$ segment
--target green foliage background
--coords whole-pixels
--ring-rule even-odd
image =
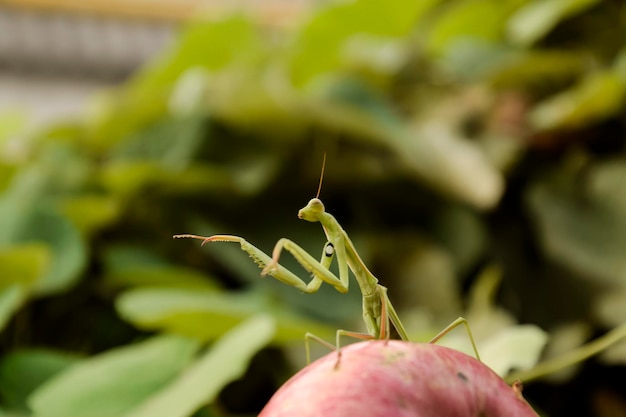
[[[319,225],[298,221],[295,213],[315,194],[323,153],[328,158],[321,198],[352,238],[364,260],[384,284],[414,340],[426,340],[460,314],[467,314],[480,340],[521,323],[534,323],[551,335],[545,356],[556,356],[626,321],[626,208],[625,177],[626,7],[617,0],[513,0],[389,1],[360,0],[327,4],[291,30],[268,29],[240,16],[217,22],[190,22],[170,49],[118,89],[97,95],[80,120],[59,123],[16,145],[10,139],[27,125],[15,114],[0,115],[0,416],[22,417],[195,416],[255,415],[279,385],[303,364],[303,334],[308,331],[330,339],[335,328],[360,328],[360,296],[354,282],[347,296],[325,287],[316,295],[304,295],[271,279],[261,279],[257,267],[234,245],[171,240],[175,233],[238,234],[269,252],[278,238],[289,237],[317,255],[325,240]],[[626,350],[618,345],[580,368],[528,386],[525,394],[544,415],[616,416],[625,413],[623,377]],[[490,307],[475,315],[481,299]],[[298,268],[286,255],[284,265]]]

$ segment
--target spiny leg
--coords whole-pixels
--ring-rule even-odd
[[[459,317],[444,329],[432,339],[429,343],[435,343],[441,339],[441,338],[460,325],[464,325],[465,326],[471,342],[472,347],[474,351],[476,358],[480,361],[479,354],[468,322],[464,317]]]
[[[333,285],[337,290],[343,293],[347,292],[348,288],[347,284],[348,278],[346,273],[345,280],[346,284],[332,273],[328,268],[335,252],[328,253],[328,248],[333,248],[333,244],[327,243],[325,246],[320,263],[300,247],[287,239],[280,239],[276,246],[285,245],[288,250],[292,253],[297,261],[302,265],[304,269],[313,274],[313,278],[308,284],[291,272],[276,262],[265,253],[248,242],[242,237],[230,235],[217,235],[206,237],[190,234],[184,234],[182,235],[175,235],[174,238],[190,238],[202,240],[202,246],[208,242],[228,242],[239,243],[242,250],[248,253],[258,266],[263,269],[262,274],[266,274],[272,276],[282,282],[306,293],[313,293],[317,291],[323,282]]]
[[[335,253],[335,246],[330,242],[326,242],[320,263],[301,247],[294,242],[285,238],[281,238],[275,245],[271,261],[266,265],[261,274],[274,276],[274,272],[279,265],[278,260],[282,251],[287,250],[298,262],[304,269],[312,274],[317,278],[333,286],[338,292],[347,293],[349,285],[349,280],[345,255],[345,248],[337,247],[337,261],[340,267],[340,277],[338,277],[328,269]],[[343,264],[347,268],[342,268]]]

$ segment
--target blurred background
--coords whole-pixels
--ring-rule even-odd
[[[626,4],[616,0],[486,0],[300,1],[134,0],[130,1],[0,0],[0,417],[255,416],[278,387],[305,364],[303,334],[310,331],[331,341],[337,328],[363,330],[360,293],[354,280],[347,295],[325,286],[312,296],[259,274],[260,270],[237,245],[172,239],[178,233],[239,235],[268,253],[279,238],[287,236],[318,257],[325,241],[321,226],[299,220],[296,212],[316,194],[324,154],[328,158],[320,198],[348,233],[364,261],[385,287],[413,341],[426,341],[461,314],[469,319],[483,360],[504,376],[567,353],[626,322],[626,44]],[[618,343],[589,360],[525,385],[524,395],[542,416],[626,416],[626,343]],[[467,335],[459,328],[441,342],[467,349]],[[304,278],[309,276],[286,254],[280,262]],[[327,353],[322,347],[314,349],[315,358]]]

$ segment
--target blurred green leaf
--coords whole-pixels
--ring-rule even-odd
[[[542,357],[542,361],[548,361],[563,355],[567,355],[568,353],[581,346],[592,337],[591,328],[587,323],[579,322],[566,323],[550,330],[550,338]],[[547,376],[546,381],[553,383],[564,382],[569,380],[578,371],[581,365],[567,367]]]
[[[586,179],[588,186],[585,191],[595,200],[603,202],[612,207],[617,211],[626,210],[626,193],[622,192],[623,180],[626,176],[626,161],[621,158],[611,158],[595,164]]]
[[[504,376],[513,370],[523,370],[532,368],[539,361],[541,353],[547,342],[548,338],[548,334],[537,326],[533,325],[519,325],[503,329],[487,340],[483,341],[480,346],[480,352],[482,361],[499,375]]]
[[[247,318],[255,314],[275,310],[278,327],[277,336],[281,341],[303,339],[302,329],[326,330],[323,334],[329,334],[328,330],[319,325],[299,320],[285,310],[269,306],[269,300],[258,293],[232,294],[156,288],[144,288],[125,292],[118,300],[117,306],[121,315],[135,324],[146,329],[165,329],[204,340],[211,340],[221,335]]]
[[[406,62],[410,50],[404,39],[385,36],[386,37],[367,34],[353,34],[345,44],[342,49],[342,55],[344,60],[348,62],[351,68],[366,69],[370,72],[382,75],[386,77],[392,76],[399,71]]]
[[[594,307],[595,316],[607,327],[616,327],[626,322],[626,286],[622,285],[621,288],[616,289],[597,297]]]
[[[126,268],[144,267],[148,268],[152,267],[169,266],[169,262],[151,248],[144,245],[127,243],[118,243],[107,247],[102,251],[102,255],[107,271],[114,273],[128,269]]]
[[[7,152],[5,145],[5,141],[15,135],[21,133],[25,130],[28,123],[28,118],[26,114],[18,109],[7,110],[3,109],[0,113],[0,155],[4,156]]]
[[[0,283],[0,290],[13,284],[18,284],[25,289],[32,289],[49,269],[51,261],[51,254],[48,246],[40,243],[29,243],[0,248],[0,276],[2,276]]]
[[[513,88],[527,89],[552,92],[555,87],[568,85],[576,80],[589,66],[590,57],[579,51],[533,49],[520,53],[511,51],[509,59],[503,59],[490,76],[491,84],[500,89]]]
[[[77,229],[84,235],[89,235],[109,225],[120,217],[121,213],[121,205],[119,201],[112,197],[103,195],[80,195],[73,197],[69,197],[63,200],[61,204],[61,210],[63,214],[69,218]]]
[[[504,185],[502,176],[486,157],[480,148],[456,131],[443,120],[429,119],[414,121],[412,126],[404,123],[395,113],[388,102],[362,83],[337,80],[328,85],[324,96],[318,98],[307,106],[312,116],[316,121],[334,129],[351,134],[363,141],[384,146],[394,153],[408,174],[441,192],[480,208],[487,208],[496,204],[502,194]]]
[[[159,88],[155,87],[151,89],[147,88],[141,89],[137,88],[133,90],[131,88],[106,91],[92,96],[85,122],[85,136],[92,149],[99,152],[106,152],[115,147],[127,137],[158,121],[162,117],[167,115],[168,86],[163,86]]]
[[[5,404],[14,410],[28,411],[27,399],[32,392],[43,383],[80,360],[76,357],[62,353],[40,350],[20,350],[4,356],[0,362],[0,393]]]
[[[391,265],[385,269],[389,271],[389,277],[385,277],[386,284],[392,288],[390,293],[397,309],[403,306],[416,310],[427,311],[440,322],[447,323],[457,318],[462,312],[459,294],[459,284],[454,268],[453,259],[448,252],[437,245],[417,236],[413,233],[404,234],[396,233],[383,233],[376,235],[374,247],[375,252],[374,261],[377,265],[387,259]]]
[[[447,48],[437,62],[440,68],[447,74],[449,74],[457,79],[469,82],[474,81],[481,82],[511,62],[519,53],[511,50],[504,45],[497,43],[477,38],[467,38],[457,40]]]
[[[294,144],[308,130],[306,115],[299,111],[299,94],[289,83],[281,69],[252,67],[254,68],[236,68],[216,74],[212,74],[208,83],[207,99],[212,115],[222,121],[236,127],[238,131],[246,133],[246,138],[256,142],[261,141],[273,144]],[[219,155],[224,159],[237,158],[249,153],[267,155],[273,155],[266,146],[258,150],[247,146],[239,148],[237,152],[233,152],[232,146],[221,146],[220,150],[225,154]]]
[[[193,363],[173,382],[128,414],[127,417],[184,417],[189,416],[202,405],[213,401],[224,386],[242,375],[245,371],[248,363],[254,354],[272,340],[275,329],[272,319],[266,316],[256,316],[246,321],[228,332],[221,338],[201,357]]]
[[[30,417],[30,413],[23,413],[17,412],[13,410],[9,411],[5,411],[4,409],[0,407],[0,417]]]
[[[486,227],[479,215],[475,211],[463,206],[459,205],[440,210],[432,221],[432,229],[437,239],[450,255],[454,258],[453,263],[458,272],[463,274],[476,266],[480,261],[484,255],[487,243],[487,232]]]
[[[213,340],[250,317],[258,314],[267,313],[272,315],[276,321],[277,329],[276,338],[278,342],[302,340],[306,330],[315,333],[321,337],[329,336],[333,333],[331,329],[313,321],[302,318],[259,292],[234,293],[168,288],[139,288],[126,291],[116,300],[116,307],[121,316],[135,325],[146,330],[164,330],[203,340]]]
[[[35,287],[49,269],[50,265],[50,252],[47,246],[39,244],[22,244],[0,249],[0,291],[0,332],[11,318],[13,314],[21,307],[27,296]]]
[[[30,417],[30,413],[23,413],[17,412],[13,410],[9,411],[5,411],[0,405],[0,417]]]
[[[22,286],[17,285],[13,285],[0,289],[0,333],[6,325],[15,311],[20,307],[25,297],[25,292]]]
[[[626,218],[623,214],[625,209],[622,193],[622,174],[625,168],[615,169],[625,163],[617,161],[612,163],[600,164],[588,173],[584,182],[585,186],[581,186],[581,179],[576,175],[581,175],[564,168],[557,174],[553,174],[551,178],[536,183],[528,189],[527,202],[530,207],[539,240],[545,252],[553,259],[591,279],[612,283],[623,283],[626,276],[626,260],[623,255],[626,248]],[[604,173],[616,176],[611,182]],[[603,181],[593,180],[604,175]],[[594,188],[594,184],[603,184],[600,188]]]
[[[146,341],[113,350],[81,361],[47,381],[32,394],[28,402],[36,417],[63,417],[72,416],[95,417],[119,417],[133,408],[162,388],[176,375],[189,364],[199,345],[196,341],[174,336],[156,336]]]
[[[522,7],[509,19],[507,27],[509,35],[512,41],[518,44],[527,46],[535,42],[540,39],[556,26],[560,22],[591,7],[596,4],[600,0],[534,0],[529,2]]]
[[[110,272],[105,277],[105,282],[110,285],[117,287],[134,286],[142,286],[176,288],[193,288],[205,291],[217,290],[220,287],[206,275],[187,268],[172,266],[131,266],[119,270]]]
[[[175,45],[155,62],[137,75],[130,85],[131,91],[136,89],[159,88],[167,87],[173,83],[187,70],[194,67],[202,68],[212,71],[217,71],[235,63],[252,63],[259,59],[262,48],[261,38],[257,28],[253,25],[251,21],[243,16],[235,16],[221,21],[195,21],[185,27]]]
[[[615,72],[623,77],[626,77],[626,47],[623,47],[616,55],[613,66],[612,67]]]
[[[50,266],[46,274],[36,283],[35,290],[39,295],[49,294],[65,290],[76,283],[85,265],[87,255],[84,243],[79,233],[67,218],[60,215],[57,211],[42,205],[32,210],[27,218],[22,219],[21,227],[15,236],[16,242],[45,242],[50,247],[51,261]]]
[[[138,72],[124,88],[102,94],[94,100],[88,122],[88,133],[91,144],[100,148],[107,149],[120,143],[124,138],[137,132],[167,115],[170,104],[170,94],[179,78],[188,70],[195,67],[213,72],[218,71],[229,65],[252,63],[262,58],[262,43],[258,32],[249,20],[241,16],[236,16],[222,21],[197,21],[190,24],[184,29],[176,43],[150,65]]]
[[[14,174],[18,171],[18,167],[12,164],[0,161],[0,192],[4,191],[11,183]]]
[[[131,196],[151,187],[157,188],[162,192],[207,191],[228,189],[232,187],[232,181],[226,172],[222,169],[206,165],[194,165],[182,170],[165,168],[158,163],[151,161],[121,161],[108,164],[102,172],[101,180],[104,186],[114,193],[123,196]]]
[[[106,251],[104,257],[106,272],[104,278],[106,284],[114,287],[143,286],[195,289],[207,291],[217,290],[221,287],[212,277],[193,269],[169,264],[167,259],[162,258],[158,254],[140,246],[120,245],[110,246]]]
[[[430,52],[437,54],[443,53],[457,41],[466,38],[477,38],[489,41],[496,41],[503,38],[505,24],[508,16],[520,2],[519,0],[505,0],[499,1],[489,0],[450,1],[442,9],[441,13],[432,25],[428,39],[428,48]]]
[[[396,0],[383,3],[375,0],[355,0],[357,1],[335,3],[320,10],[300,31],[294,43],[291,47],[290,64],[292,80],[298,85],[303,85],[315,77],[331,71],[336,71],[342,67],[344,56],[349,40],[355,35],[361,36],[365,34],[381,37],[398,37],[405,36],[411,31],[422,16],[441,0],[427,0],[418,2],[406,0]]]
[[[605,363],[615,366],[615,365],[619,365],[623,366],[626,362],[626,341],[622,340],[609,348],[604,352],[600,354],[600,360]]]
[[[592,123],[601,121],[611,116],[623,106],[626,93],[626,79],[622,76],[613,72],[606,72],[602,73],[595,73],[583,79],[579,84],[564,92],[550,98],[536,106],[530,114],[530,121],[535,128],[543,130],[556,129],[569,129],[580,128]]]
[[[172,118],[165,118],[145,129],[130,136],[112,151],[113,161],[149,161],[161,165],[164,169],[179,170],[189,166],[198,149],[202,146],[206,133],[204,127],[205,121],[204,116],[199,114],[193,114]]]
[[[208,70],[200,67],[191,67],[180,75],[168,100],[170,113],[176,118],[184,119],[184,118],[203,113],[207,104],[208,86],[211,78]],[[178,144],[174,142],[173,146],[180,148]],[[184,147],[190,149],[189,145]]]
[[[80,162],[72,163],[74,155],[63,147],[44,156],[40,164],[32,164],[25,167],[12,181],[8,189],[0,198],[0,245],[4,246],[34,243],[44,245],[50,252],[50,264],[42,278],[36,282],[35,293],[42,295],[63,291],[77,282],[86,262],[87,255],[84,241],[73,224],[57,210],[53,196],[57,190],[76,186],[77,182],[84,181],[79,177],[84,174],[84,164]],[[49,177],[54,176],[55,182]],[[63,171],[62,166],[68,168]]]
[[[405,147],[404,158],[414,173],[426,183],[443,194],[448,195],[470,204],[480,209],[488,209],[497,204],[504,191],[505,183],[502,175],[491,162],[480,148],[445,124],[434,123],[421,126],[412,131],[413,139],[406,138],[408,142]]]

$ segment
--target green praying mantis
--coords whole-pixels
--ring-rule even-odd
[[[190,234],[175,235],[174,238],[190,238],[203,240],[202,245],[208,242],[230,242],[239,243],[243,251],[247,252],[262,270],[261,276],[270,276],[305,293],[315,293],[325,282],[341,293],[346,293],[349,288],[349,270],[352,271],[362,294],[363,317],[367,332],[363,333],[337,329],[335,346],[310,333],[305,334],[307,363],[310,361],[309,340],[314,340],[338,352],[337,365],[341,357],[340,343],[342,337],[351,337],[365,340],[390,338],[390,324],[392,324],[402,340],[409,340],[407,333],[398,316],[387,294],[387,288],[379,284],[378,280],[366,266],[349,237],[334,216],[327,212],[319,197],[323,177],[325,162],[325,157],[316,197],[310,200],[306,206],[299,210],[298,217],[309,222],[320,222],[327,239],[319,261],[298,245],[289,239],[283,238],[276,243],[271,257],[239,236],[227,235],[215,235],[206,237]],[[284,249],[289,252],[307,272],[313,275],[308,284],[291,271],[279,264],[279,259]],[[429,343],[435,343],[453,329],[462,324],[466,327],[476,358],[480,359],[468,322],[463,317],[459,317],[433,338]],[[329,270],[333,259],[337,260],[339,277]]]

